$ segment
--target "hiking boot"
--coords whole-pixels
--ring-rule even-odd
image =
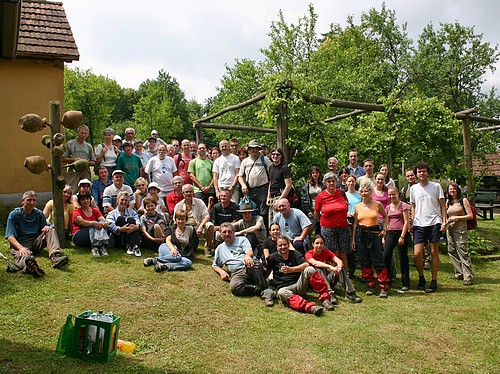
[[[130,255],[134,255],[134,250],[133,250],[131,245],[126,245],[126,254]]]
[[[437,282],[436,280],[432,280],[429,285],[425,290],[426,293],[433,293],[437,291]]]
[[[346,293],[345,298],[345,300],[354,303],[359,303],[363,300],[360,297],[359,298],[355,292],[349,292],[351,293]]]
[[[426,281],[424,276],[420,276],[419,279],[418,285],[417,286],[417,290],[424,291],[426,288]]]
[[[45,274],[44,270],[40,268],[36,261],[33,257],[29,257],[29,258],[25,260],[25,264],[26,270],[27,273],[32,274],[36,277],[41,277],[45,275]]]
[[[313,314],[318,317],[322,314],[323,310],[323,307],[316,305],[311,308],[309,313]]]
[[[57,269],[59,269],[67,265],[68,265],[69,261],[68,257],[59,254],[55,254],[57,255],[52,256],[52,260],[53,264],[52,263],[52,268]]]
[[[205,256],[209,258],[213,257],[212,256],[211,250],[209,246],[205,246],[204,251]]]
[[[322,304],[323,308],[329,311],[333,311],[334,309],[334,305],[330,299],[327,299],[322,302]]]
[[[265,303],[266,306],[271,307],[274,305],[274,299],[276,296],[276,292],[273,290],[269,288],[262,291],[261,296],[264,299]]]
[[[337,305],[338,303],[335,293],[333,290],[332,290],[328,291],[328,292],[330,296],[330,300],[333,305]]]
[[[91,249],[91,255],[92,257],[96,257],[96,258],[101,256],[99,252],[99,248],[95,247]]]
[[[107,250],[105,246],[101,246],[103,247],[100,247],[100,255],[103,257],[108,256],[108,254]]]
[[[371,296],[375,294],[375,289],[371,287],[370,286],[366,292],[366,295],[369,296]]]
[[[379,297],[382,298],[387,298],[388,296],[388,291],[383,289],[383,290],[380,291]]]
[[[142,255],[141,251],[138,245],[134,245],[133,249],[134,253],[135,256],[137,257],[141,257]]]
[[[147,258],[143,260],[144,267],[154,266],[156,262],[154,258]]]
[[[157,272],[170,271],[171,269],[171,264],[167,263],[156,262],[158,263],[154,264],[154,270]]]

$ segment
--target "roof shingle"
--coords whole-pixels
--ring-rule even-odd
[[[79,59],[79,52],[76,44],[62,4],[61,2],[50,2],[43,0],[22,0],[22,6],[19,35],[17,51],[17,58],[57,59],[69,62]]]

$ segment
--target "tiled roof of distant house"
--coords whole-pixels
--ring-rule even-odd
[[[22,5],[18,45],[16,58],[23,59],[30,58],[53,60],[63,60],[69,62],[79,59],[79,52],[76,44],[62,4],[61,2],[50,2],[43,0],[23,0]]]
[[[486,155],[486,160],[473,159],[473,169],[474,175],[491,176],[500,176],[500,153],[499,152]]]

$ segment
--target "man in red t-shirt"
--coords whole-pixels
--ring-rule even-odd
[[[192,181],[188,171],[189,164],[193,157],[190,148],[190,142],[187,138],[181,141],[182,152],[175,155],[174,159],[177,170],[179,176],[183,177],[184,181],[184,184],[192,184]]]
[[[308,261],[310,265],[315,267],[325,278],[329,287],[329,292],[331,296],[331,300],[333,304],[338,304],[334,293],[334,288],[339,281],[345,288],[345,300],[355,303],[358,303],[362,301],[356,294],[355,289],[349,278],[341,260],[331,251],[325,248],[325,241],[321,235],[316,235],[313,242],[313,249],[306,252],[305,257],[306,261]]]

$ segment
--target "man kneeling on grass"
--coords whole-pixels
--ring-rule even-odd
[[[266,301],[266,305],[270,304],[274,296],[274,292],[270,289],[268,289],[261,263],[254,259],[254,254],[250,243],[246,237],[236,237],[234,229],[231,223],[226,222],[221,224],[220,228],[221,236],[224,242],[217,247],[216,249],[212,267],[215,272],[220,275],[221,279],[230,282],[230,289],[233,294],[237,296],[244,296],[261,295]],[[226,265],[231,275],[222,268]]]
[[[273,283],[278,287],[278,296],[284,304],[297,311],[309,313],[319,316],[322,314],[323,307],[328,310],[334,309],[325,279],[322,275],[307,262],[299,251],[289,249],[290,241],[287,237],[279,236],[277,240],[277,252],[272,253],[267,259],[267,269],[273,271]],[[318,299],[322,301],[322,307],[313,302],[309,302],[302,297],[305,295],[309,286],[320,295]]]
[[[59,240],[55,231],[46,221],[45,217],[42,211],[36,208],[37,196],[34,191],[26,191],[22,197],[22,207],[15,208],[8,216],[5,237],[9,242],[12,255],[15,257],[16,264],[20,269],[37,277],[41,277],[45,274],[35,260],[34,255],[39,254],[46,246],[49,257],[52,261],[52,267],[58,269],[68,264],[68,257],[61,254]]]

